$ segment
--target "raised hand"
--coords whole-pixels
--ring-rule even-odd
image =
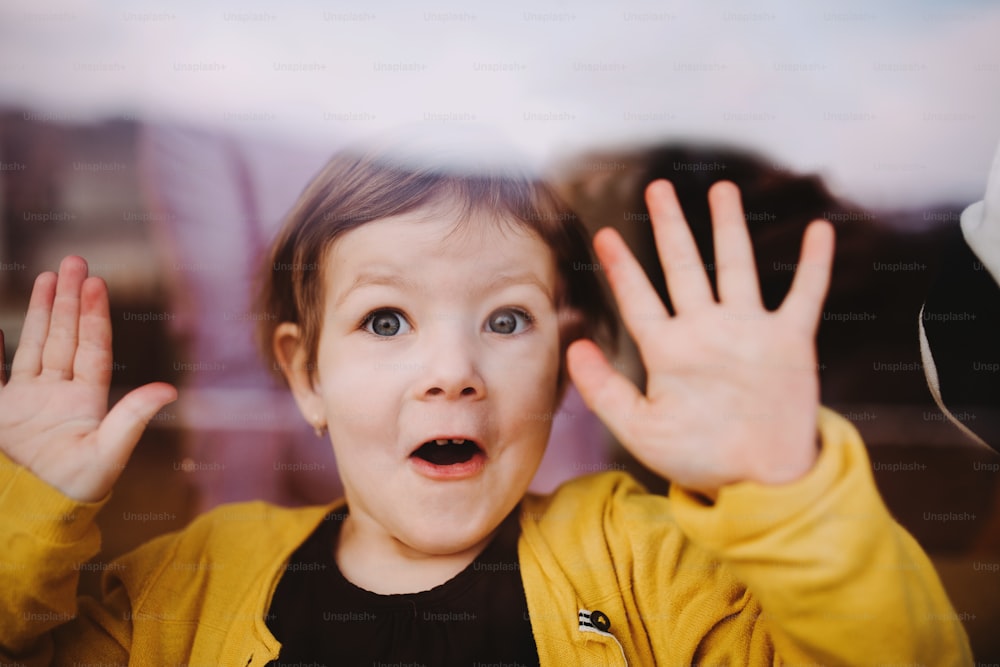
[[[589,340],[575,341],[567,351],[569,373],[585,400],[629,451],[646,466],[676,484],[713,498],[721,486],[741,481],[780,484],[800,478],[813,466],[818,453],[817,427],[819,391],[814,340],[830,276],[833,250],[833,228],[824,221],[813,222],[806,231],[799,263],[790,292],[777,312],[766,311],[762,303],[751,244],[737,187],[728,181],[715,184],[709,193],[714,240],[718,296],[717,301],[672,186],[666,181],[655,181],[646,190],[646,200],[675,315],[670,315],[621,237],[614,230],[602,229],[594,238],[594,247],[604,268],[626,327],[637,345],[648,376],[645,395],[613,368],[599,348]]]
[[[104,498],[118,478],[149,420],[166,404],[176,399],[176,389],[167,383],[152,383],[131,391],[108,412],[108,400],[112,366],[111,331],[107,287],[101,278],[87,277],[88,267],[82,258],[69,256],[62,261],[58,275],[48,272],[38,276],[33,289],[17,353],[13,360],[9,381],[0,374],[0,451],[64,494],[81,501],[95,501]],[[4,363],[2,338],[0,334],[0,369]]]

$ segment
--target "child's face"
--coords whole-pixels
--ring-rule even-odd
[[[336,240],[325,261],[325,312],[311,397],[298,396],[307,420],[321,414],[328,424],[353,521],[368,521],[409,547],[423,553],[448,554],[469,548],[488,536],[525,493],[544,451],[556,402],[560,355],[556,295],[556,271],[552,251],[535,233],[516,225],[500,224],[478,213],[456,230],[456,212],[441,206],[364,224]],[[475,443],[437,445],[440,439],[466,439]]]

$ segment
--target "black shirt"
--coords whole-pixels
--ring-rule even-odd
[[[345,579],[334,560],[334,548],[345,513],[331,513],[292,556],[276,589],[267,618],[267,626],[282,645],[279,658],[269,664],[274,667],[285,665],[372,666],[381,663],[430,666],[449,665],[472,667],[479,663],[523,666],[538,665],[537,652],[531,630],[517,554],[519,531],[518,508],[505,519],[493,540],[469,566],[445,583],[420,593],[381,595],[359,588]]]

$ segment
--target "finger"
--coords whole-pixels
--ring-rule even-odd
[[[712,223],[718,289],[720,302],[741,306],[763,308],[751,239],[744,216],[739,188],[731,182],[721,181],[711,187],[708,194]]]
[[[702,259],[678,201],[672,184],[664,180],[657,180],[646,188],[646,200],[650,213],[657,250],[664,272],[671,301],[676,312],[698,308],[713,303],[714,299]]]
[[[641,349],[646,345],[653,344],[649,339],[649,326],[651,322],[661,322],[667,320],[669,316],[664,305],[650,283],[645,273],[617,231],[607,228],[598,231],[594,239],[594,248],[599,260],[604,267],[608,280],[617,303],[625,326]]]
[[[7,380],[6,367],[6,363],[5,344],[3,331],[0,329],[0,387],[4,386]]]
[[[604,354],[594,342],[583,338],[571,344],[567,351],[567,367],[571,379],[586,403],[619,440],[624,443],[630,440],[627,435],[629,419],[637,414],[642,405],[644,398],[631,381],[619,372],[612,368]]]
[[[97,435],[103,464],[122,464],[126,462],[149,422],[158,411],[177,399],[177,390],[170,384],[159,382],[142,386],[128,393],[108,412],[98,429]]]
[[[49,327],[42,354],[42,372],[54,374],[67,379],[72,377],[72,366],[77,347],[80,303],[80,295],[82,284],[87,275],[87,264],[81,257],[70,256],[63,259],[60,267]]]
[[[798,327],[814,336],[817,329],[825,298],[829,286],[834,254],[834,230],[832,225],[823,219],[810,224],[806,229],[798,267],[794,276],[790,291],[779,310],[781,316],[788,319],[790,325]]]
[[[12,361],[11,377],[37,375],[41,370],[42,352],[48,331],[57,280],[56,273],[44,272],[36,278],[30,299],[17,349]]]
[[[73,362],[73,377],[90,384],[105,387],[110,385],[112,362],[112,354],[111,345],[112,335],[107,288],[103,280],[97,277],[89,277],[84,281],[81,292],[81,309],[79,321],[79,342]]]

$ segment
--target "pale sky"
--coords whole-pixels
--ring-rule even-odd
[[[145,0],[67,1],[6,3],[0,6],[0,106],[28,107],[37,117],[71,121],[117,116],[179,121],[312,143],[337,142],[405,124],[431,130],[452,125],[496,127],[541,163],[581,150],[626,147],[667,140],[708,139],[758,150],[791,167],[820,173],[840,195],[877,207],[913,206],[944,199],[959,202],[980,199],[1000,128],[1000,2],[759,2],[564,2],[553,0],[484,3],[434,2],[298,2],[158,3]]]

